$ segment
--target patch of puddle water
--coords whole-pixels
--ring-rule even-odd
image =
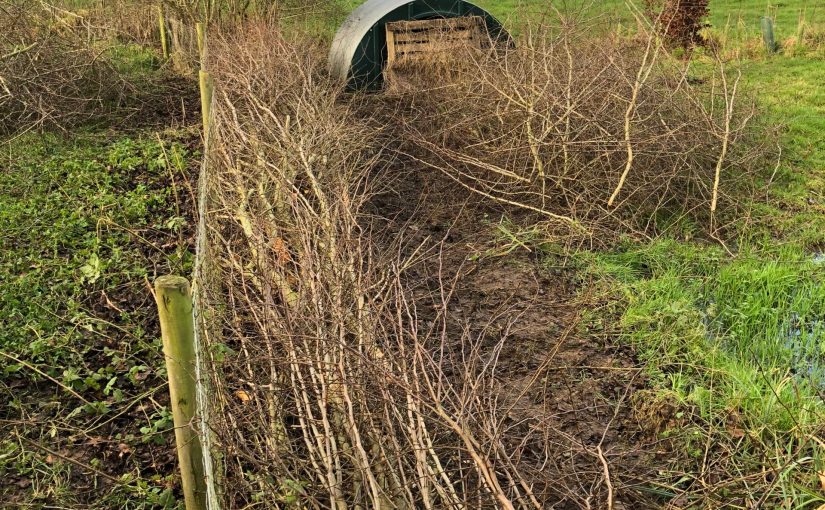
[[[792,370],[799,381],[810,383],[813,387],[825,390],[825,323],[821,320],[815,320],[802,324],[797,314],[793,314],[784,334],[784,348],[791,354]]]
[[[810,321],[806,324],[801,324],[797,314],[793,314],[790,322],[792,326],[788,328],[785,337],[785,345],[794,355],[793,366],[797,376],[811,383],[815,387],[825,391],[825,320],[819,319]],[[817,265],[825,265],[825,252],[817,252],[812,255],[812,262]],[[820,310],[820,316],[825,316],[825,310]]]
[[[796,380],[801,384],[808,385],[821,391],[825,391],[825,317],[825,310],[821,310],[817,319],[803,321],[797,313],[793,312],[782,327],[778,346],[782,351],[776,357],[787,359],[790,365],[790,370]],[[702,313],[702,322],[704,326],[706,339],[711,342],[721,342],[723,346],[728,343],[720,331],[724,330],[713,316],[717,303],[709,302]],[[825,253],[818,253],[812,259],[814,263],[825,265]]]

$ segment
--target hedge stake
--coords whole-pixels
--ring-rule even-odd
[[[169,57],[168,44],[166,30],[166,26],[163,8],[162,6],[158,6],[159,27],[161,43],[162,51],[162,56],[165,61]]]
[[[205,32],[203,23],[200,22],[196,23],[196,28],[197,42],[198,46],[200,63],[201,69],[204,69],[203,62],[204,57],[205,45]]]
[[[186,508],[188,510],[206,510],[206,485],[202,449],[199,437],[195,429],[196,390],[194,330],[193,308],[190,285],[187,279],[177,276],[161,276],[155,282],[155,290],[161,328],[163,347],[168,375],[178,457]]]
[[[204,139],[206,139],[209,131],[209,127],[211,107],[214,85],[213,79],[208,72],[201,70],[199,73],[199,78],[201,102],[202,108],[202,118],[204,134]]]

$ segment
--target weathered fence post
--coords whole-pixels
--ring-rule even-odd
[[[201,70],[199,72],[200,91],[202,108],[202,118],[204,135],[204,139],[206,139],[209,129],[209,125],[214,84],[212,77],[207,71]]]
[[[209,125],[214,85],[213,79],[209,72],[205,70],[206,44],[207,45],[205,28],[202,23],[196,23],[196,29],[200,63],[199,78],[200,91],[202,110],[202,118],[204,139],[205,141],[209,130]]]
[[[187,510],[206,510],[206,484],[201,443],[195,427],[196,399],[196,358],[194,336],[193,306],[189,282],[186,278],[175,276],[161,276],[155,282],[155,291],[160,321],[163,346],[167,369],[178,456],[186,507]]]
[[[761,18],[761,27],[762,35],[765,46],[768,53],[775,53],[777,49],[775,40],[774,31],[773,20],[769,17],[766,16]]]
[[[164,14],[164,10],[162,6],[158,6],[158,16],[160,39],[161,40],[162,56],[165,61],[169,56],[168,43],[166,29],[166,23]]]
[[[204,24],[201,22],[196,22],[196,28],[197,40],[199,55],[199,62],[202,70],[203,68],[203,63],[205,47],[205,35]]]

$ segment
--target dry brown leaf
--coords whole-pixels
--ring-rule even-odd
[[[278,262],[282,265],[288,261],[290,257],[286,244],[282,238],[278,237],[273,242],[273,249],[277,255]]]
[[[250,402],[251,398],[251,396],[245,391],[243,390],[239,390],[235,392],[235,396],[244,403]]]
[[[732,428],[728,430],[728,432],[733,439],[739,439],[745,436],[746,434],[744,430],[740,428]]]

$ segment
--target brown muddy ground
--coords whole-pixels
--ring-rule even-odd
[[[444,291],[449,290],[447,327],[454,338],[476,338],[479,343],[471,355],[496,362],[496,385],[489,402],[496,402],[507,449],[529,474],[538,500],[554,509],[608,508],[612,492],[613,509],[663,508],[664,502],[653,493],[651,481],[659,478],[675,455],[634,413],[634,398],[646,382],[632,351],[600,326],[600,313],[589,313],[604,304],[588,292],[589,286],[559,258],[541,252],[538,246],[515,246],[494,227],[503,217],[527,225],[531,220],[518,211],[508,211],[467,192],[435,172],[408,167],[395,176],[393,189],[373,199],[375,216],[389,217],[384,242],[400,243],[402,253],[409,255],[418,246],[425,246],[428,256],[408,271],[407,285],[420,310],[434,310],[442,306]],[[424,312],[418,318],[425,330],[436,312]]]

